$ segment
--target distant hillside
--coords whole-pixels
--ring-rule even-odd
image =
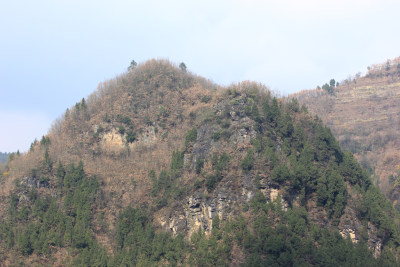
[[[253,82],[245,82],[223,87],[188,72],[184,64],[176,65],[164,60],[151,60],[137,66],[133,64],[128,72],[102,84],[88,99],[83,99],[65,112],[46,136],[33,144],[29,152],[14,157],[6,166],[0,180],[0,262],[7,266],[296,266],[397,266],[400,254],[400,216],[349,152],[343,151],[329,129],[295,100],[285,101],[276,97],[263,85]]]
[[[399,192],[400,186],[400,93],[400,57],[396,59],[368,67],[368,73],[364,76],[357,75],[344,81],[329,94],[326,90],[318,89],[306,91],[290,96],[297,97],[300,103],[306,104],[310,112],[319,116],[331,129],[343,148],[353,152],[362,166],[377,174],[376,182],[390,199],[397,205],[400,196]]]
[[[4,163],[3,164],[7,162],[9,157],[11,154],[12,153],[6,153],[0,152],[0,164]]]

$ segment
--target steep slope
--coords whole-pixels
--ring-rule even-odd
[[[381,64],[368,67],[368,73],[364,76],[357,75],[342,82],[340,86],[335,89],[333,95],[319,89],[301,92],[292,96],[297,98],[301,104],[306,104],[311,113],[316,114],[330,127],[344,149],[352,151],[364,168],[377,175],[376,182],[396,206],[400,196],[399,188],[400,150],[400,140],[399,136],[400,126],[400,106],[398,105],[400,97],[400,58]]]
[[[194,265],[199,266],[247,265],[252,266],[278,265],[283,266],[301,265],[330,266],[346,265],[393,266],[399,253],[399,216],[357,163],[351,153],[344,153],[328,128],[317,118],[312,117],[294,100],[287,103],[271,95],[267,88],[257,83],[245,82],[223,88],[174,66],[169,62],[152,60],[100,86],[94,94],[78,103],[56,122],[48,135],[32,145],[30,152],[16,157],[6,166],[7,174],[1,180],[0,260],[6,265],[27,264],[31,265],[118,266]]]

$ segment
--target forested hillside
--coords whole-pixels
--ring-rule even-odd
[[[399,210],[400,188],[400,140],[399,136],[400,126],[400,108],[399,104],[400,94],[400,57],[381,64],[369,66],[365,77],[358,74],[343,81],[338,87],[326,85],[320,89],[305,91],[292,96],[298,98],[300,103],[306,104],[312,114],[316,114],[330,127],[344,149],[355,153],[357,159],[364,168],[369,171],[375,182]]]
[[[343,151],[329,129],[295,100],[278,99],[262,84],[244,82],[223,88],[165,60],[152,60],[135,67],[113,80],[101,84],[95,93],[72,107],[56,122],[48,135],[33,143],[28,153],[16,156],[7,164],[1,178],[0,195],[0,260],[4,265],[105,266],[241,266],[397,266],[400,251],[399,216],[350,152]]]

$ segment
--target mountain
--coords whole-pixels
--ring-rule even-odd
[[[7,163],[8,159],[11,154],[12,153],[6,153],[0,152],[0,164],[2,164]]]
[[[362,166],[375,176],[375,182],[399,210],[398,202],[400,198],[400,139],[399,135],[400,127],[400,106],[398,105],[400,96],[400,57],[383,63],[370,66],[366,75],[362,76],[358,74],[354,77],[348,78],[337,87],[332,87],[332,92],[317,89],[305,91],[291,96],[297,98],[301,104],[306,104],[310,112],[319,116],[331,129],[343,148],[348,151],[352,151]]]
[[[225,87],[219,86],[165,60],[150,60],[109,81],[102,83],[92,95],[69,108],[41,141],[33,143],[29,152],[15,157],[7,164],[0,180],[0,260],[4,265],[143,266],[176,265],[193,266],[361,266],[395,266],[400,252],[399,214],[373,184],[366,171],[362,169],[350,152],[343,152],[330,130],[295,100],[278,99],[264,86],[254,82],[244,82]]]

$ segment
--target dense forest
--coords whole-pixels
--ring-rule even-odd
[[[129,93],[131,104],[126,113],[121,113],[121,106],[114,105],[121,92],[111,87],[116,93],[103,95],[109,102],[101,115],[90,113],[92,103],[84,99],[68,112],[55,131],[33,145],[28,155],[18,155],[6,166],[7,176],[2,175],[1,182],[12,188],[1,209],[0,242],[0,260],[7,265],[134,266],[350,266],[397,266],[400,249],[399,214],[373,184],[368,174],[357,162],[351,152],[343,152],[330,130],[316,117],[309,114],[306,106],[300,106],[296,99],[286,100],[277,98],[265,87],[257,83],[245,82],[220,89],[166,61],[151,61],[133,68],[121,81],[123,90]],[[105,163],[118,164],[123,177],[130,177],[122,189],[117,177],[103,171]],[[63,150],[55,149],[69,133],[75,139]],[[142,162],[147,153],[152,153],[152,160],[161,164]],[[122,201],[121,195],[131,189],[133,198]],[[101,145],[112,135],[114,147]],[[125,167],[140,164],[144,171],[134,176],[140,169]],[[172,106],[165,104],[177,98],[182,102]],[[72,133],[60,131],[65,125]],[[136,159],[138,150],[141,154],[140,162]],[[161,104],[151,103],[156,97]],[[21,171],[21,167],[29,166],[29,170]],[[178,97],[169,99],[171,92]],[[153,107],[159,112],[150,112]]]
[[[1,224],[0,233],[3,251],[14,250],[23,258],[34,254],[46,259],[45,263],[51,263],[54,252],[62,248],[69,248],[72,256],[68,261],[60,263],[75,266],[156,266],[161,263],[174,266],[183,264],[193,266],[227,266],[235,262],[243,263],[247,266],[302,266],[306,265],[323,266],[395,266],[397,262],[389,248],[377,259],[373,257],[364,240],[356,244],[352,243],[350,239],[344,239],[337,233],[310,223],[304,207],[292,207],[283,212],[280,199],[270,203],[260,191],[247,206],[243,207],[245,216],[239,216],[232,221],[221,222],[218,215],[212,220],[212,234],[208,236],[200,229],[187,241],[181,234],[174,236],[170,233],[156,232],[151,221],[152,207],[128,207],[120,213],[115,231],[116,239],[113,256],[93,238],[96,231],[108,229],[102,220],[102,212],[94,213],[93,208],[104,208],[98,183],[96,177],[88,177],[84,172],[82,163],[63,166],[60,162],[56,169],[58,197],[39,196],[35,189],[31,189],[28,194],[29,202],[23,203],[15,194],[11,195],[8,219]],[[94,221],[98,221],[103,229],[94,226]],[[45,179],[42,184],[47,187]],[[63,199],[60,206],[59,199]]]

